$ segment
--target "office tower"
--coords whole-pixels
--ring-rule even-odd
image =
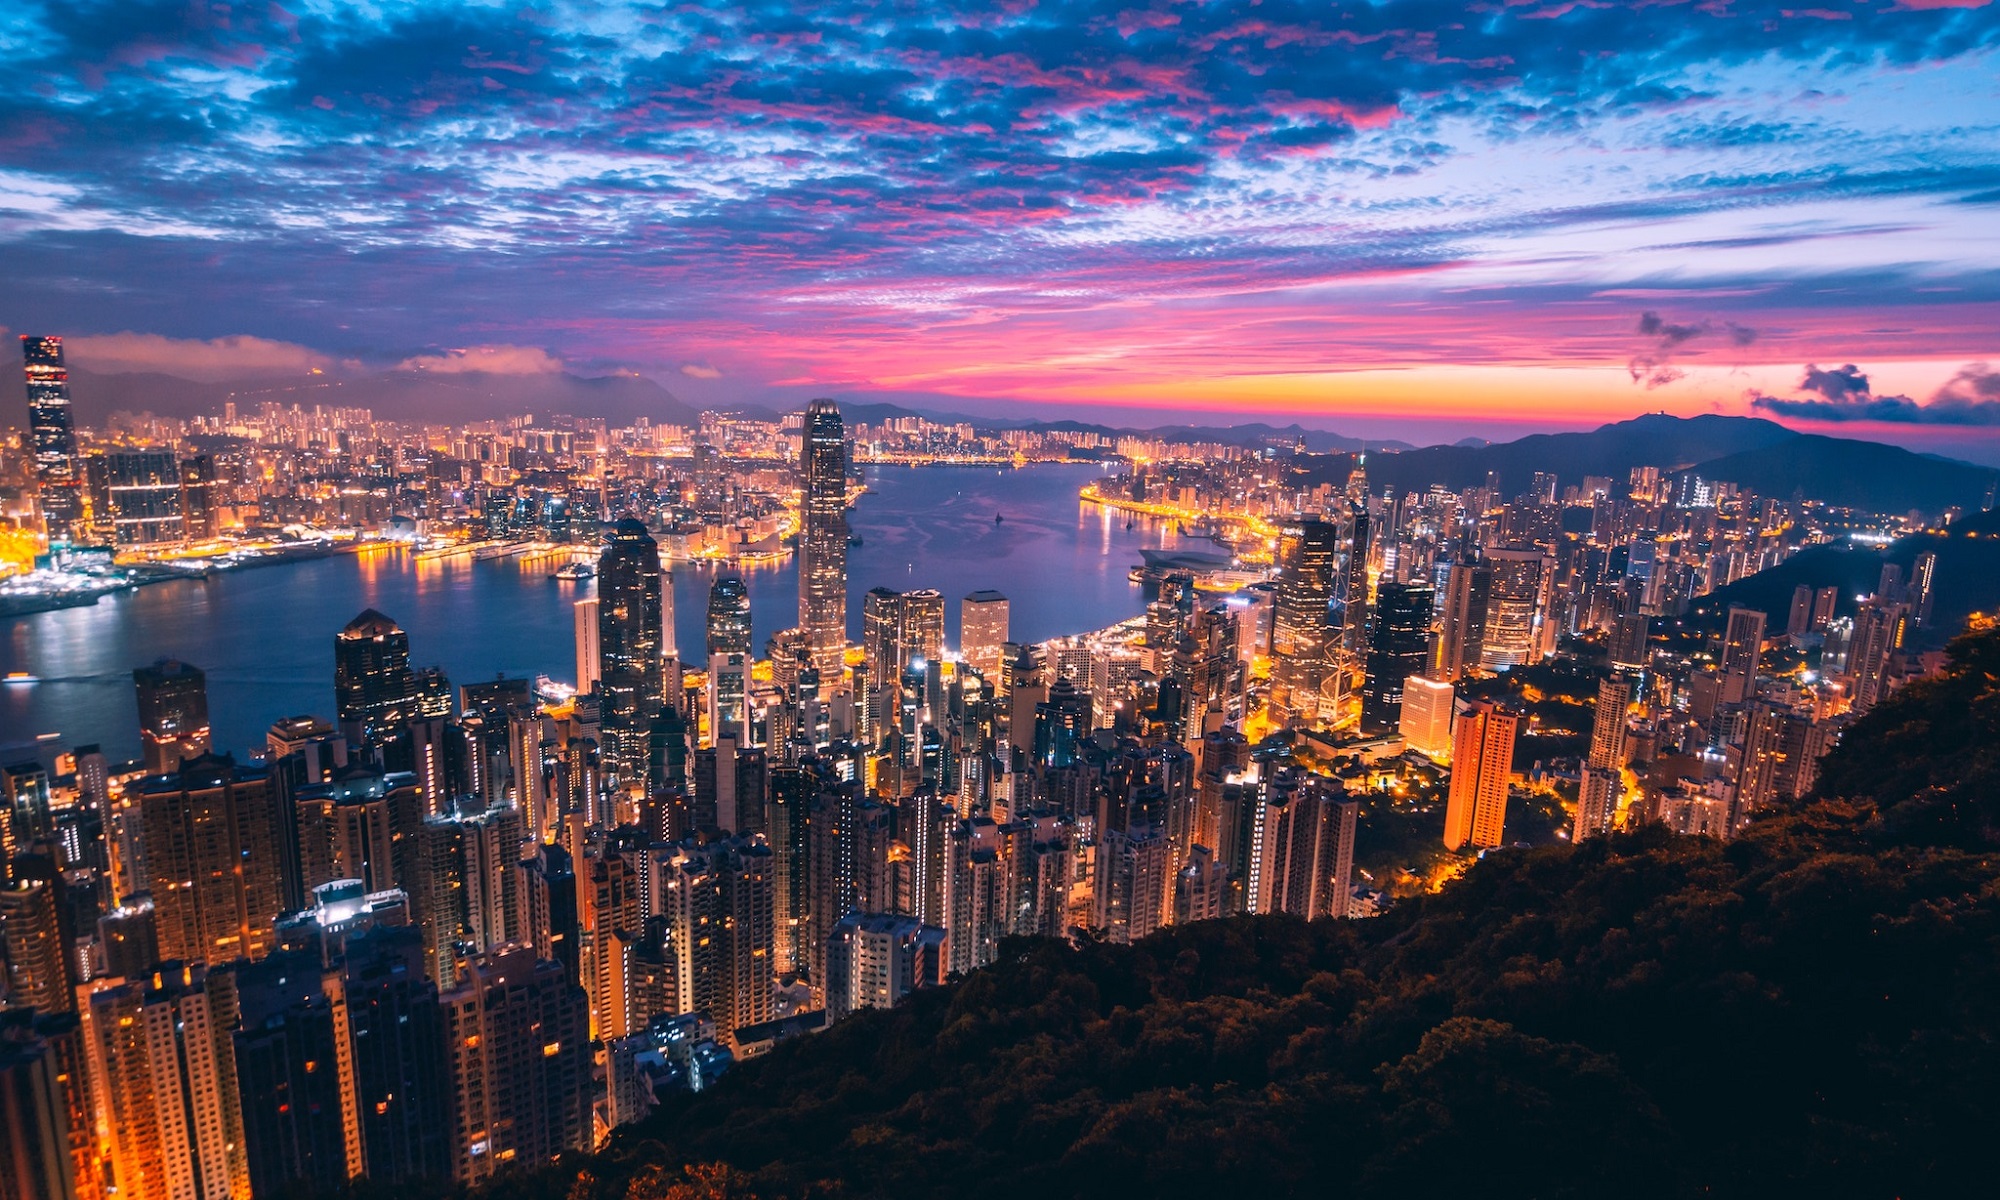
[[[335,683],[337,716],[341,732],[352,745],[378,745],[417,714],[417,685],[410,664],[409,636],[389,617],[370,608],[348,623],[335,639]]]
[[[70,545],[82,536],[85,509],[62,338],[22,335],[28,409],[28,447],[32,454],[37,497],[49,546]]]
[[[22,878],[0,884],[0,953],[4,953],[4,975],[8,1004],[50,1013],[75,1011],[73,989],[77,981],[70,941],[63,932],[63,886],[60,879]]]
[[[1647,667],[1650,656],[1650,620],[1643,613],[1623,613],[1613,618],[1608,647],[1609,662],[1615,670],[1639,670]]]
[[[801,975],[809,969],[811,955],[807,943],[812,935],[811,912],[811,852],[809,808],[820,787],[822,763],[816,758],[801,758],[798,762],[774,767],[770,775],[767,842],[772,851],[774,948],[775,958],[774,971],[782,975]]]
[[[1047,699],[1034,705],[1030,743],[1033,763],[1042,768],[1073,766],[1077,762],[1082,746],[1092,731],[1092,699],[1089,692],[1080,688],[1068,675],[1057,678],[1047,692]],[[1017,728],[1014,735],[1018,745],[1024,731]]]
[[[1591,740],[1586,760],[1587,765],[1617,771],[1626,764],[1627,716],[1633,696],[1633,682],[1628,676],[1614,675],[1600,681],[1595,703]]]
[[[1546,583],[1545,556],[1539,548],[1506,548],[1488,550],[1485,560],[1493,575],[1479,666],[1495,669],[1538,661],[1541,656],[1540,635],[1544,592]]]
[[[846,457],[843,425],[837,405],[830,399],[813,400],[805,415],[800,469],[801,523],[799,538],[799,626],[804,632],[822,687],[831,687],[841,677],[847,633],[846,596],[847,582]]]
[[[1329,665],[1330,609],[1340,550],[1338,525],[1318,519],[1303,519],[1286,525],[1280,540],[1280,571],[1275,608],[1269,708],[1274,723],[1314,723],[1318,716],[1320,685]]]
[[[943,596],[934,589],[917,589],[903,594],[902,628],[899,644],[900,668],[906,668],[914,661],[920,660],[926,663],[942,661],[945,639],[945,604]]]
[[[982,590],[969,593],[961,602],[959,633],[959,651],[964,661],[997,685],[1000,679],[1004,648],[1009,638],[1009,600],[998,591]]]
[[[91,1113],[81,1064],[73,1061],[80,1044],[73,1016],[37,1018],[32,1009],[0,1010],[0,1196],[8,1200],[62,1200],[103,1194],[88,1166],[96,1147],[86,1140],[82,1163],[73,1154],[72,1145],[79,1132],[88,1133]],[[86,1122],[83,1131],[74,1131],[78,1119]]]
[[[1578,808],[1571,834],[1572,842],[1579,843],[1612,830],[1622,791],[1622,776],[1618,768],[1587,764],[1581,772]]]
[[[259,959],[273,948],[274,926],[285,890],[276,796],[267,767],[237,764],[230,755],[210,755],[184,761],[176,773],[149,777],[136,785],[141,840],[161,959],[222,964],[238,958]]]
[[[666,865],[663,909],[678,970],[677,994],[681,1010],[707,1013],[723,1036],[732,1038],[736,1030],[772,1019],[775,943],[775,883],[772,852],[766,845],[753,839],[734,838],[700,847],[681,849]]]
[[[1400,721],[1408,677],[1423,675],[1428,667],[1434,591],[1426,585],[1384,581],[1377,589],[1366,680],[1362,693],[1362,723],[1365,732],[1384,733],[1396,729]]]
[[[809,897],[808,928],[815,936],[801,938],[808,956],[807,972],[816,985],[824,986],[826,935],[843,917],[859,909],[856,885],[857,823],[862,788],[857,783],[828,781],[821,786],[808,804]]]
[[[1480,850],[1502,844],[1508,796],[1508,784],[1519,717],[1488,702],[1474,702],[1456,723],[1444,835],[1445,848],[1455,851],[1469,843]]]
[[[592,1143],[592,1057],[586,997],[555,962],[537,959],[531,947],[511,946],[470,960],[462,983],[441,997],[454,1105],[453,1180],[462,1185],[480,1184],[504,1166],[539,1166],[562,1154],[589,1149]]]
[[[1340,652],[1348,663],[1357,662],[1369,652],[1368,623],[1368,563],[1370,544],[1370,516],[1363,497],[1353,496],[1343,520],[1341,537],[1340,584],[1334,597],[1337,610],[1334,626]]]
[[[869,680],[880,686],[881,681],[898,679],[902,673],[899,658],[902,622],[902,595],[892,589],[878,586],[869,590],[863,597],[862,636],[863,659]]]
[[[752,663],[746,654],[728,653],[711,656],[707,664],[709,709],[708,726],[711,744],[727,738],[739,744],[747,741],[748,697]]]
[[[1452,684],[1421,676],[1411,676],[1405,681],[1399,727],[1407,748],[1436,761],[1448,761],[1451,751],[1451,734],[1455,689]]]
[[[599,639],[600,601],[596,596],[576,600],[574,607],[575,652],[576,664],[576,689],[579,694],[589,693],[599,683],[602,661]]]
[[[825,993],[828,1019],[836,1020],[862,1008],[890,1008],[917,988],[939,985],[943,979],[944,930],[926,926],[914,917],[871,913],[849,915],[835,927],[827,955],[829,977]]]
[[[1245,894],[1246,908],[1255,913],[1285,912],[1309,919],[1347,916],[1351,887],[1354,833],[1359,805],[1346,799],[1339,782],[1293,768],[1282,768],[1266,774],[1251,812]]]
[[[657,544],[640,521],[628,517],[618,521],[600,557],[598,577],[601,710],[601,754],[607,769],[624,781],[642,776],[645,766],[648,728],[663,704],[664,584]]]
[[[1767,619],[1764,612],[1733,606],[1728,611],[1726,628],[1719,665],[1722,676],[1721,700],[1725,703],[1741,703],[1754,693]]]
[[[464,954],[483,952],[519,938],[518,867],[527,841],[524,813],[503,801],[481,809],[473,798],[463,797],[457,810],[425,819],[419,837],[422,880],[409,890],[428,941],[429,969],[443,988],[456,980],[455,961]]]
[[[52,796],[48,771],[38,761],[11,764],[0,769],[0,811],[4,811],[7,824],[1,831],[7,835],[6,852],[9,859],[17,852],[28,850],[36,841],[53,836],[54,830]],[[0,875],[4,875],[6,867],[0,865]]]
[[[218,496],[219,485],[214,457],[207,454],[198,454],[180,462],[181,506],[185,527],[185,537],[193,542],[215,539],[221,532],[221,500]]]
[[[1787,638],[1798,639],[1813,631],[1814,588],[1801,583],[1794,590],[1788,614],[1786,632]]]
[[[347,941],[340,985],[349,1032],[353,1086],[365,1176],[378,1183],[450,1177],[456,1133],[449,1118],[452,1093],[445,1043],[446,1031],[438,990],[425,972],[423,937],[417,928],[377,928]]]
[[[111,1168],[121,1196],[137,1200],[231,1200],[248,1195],[250,1189],[231,1033],[238,1005],[234,971],[227,968],[169,962],[150,978],[92,986],[84,1012],[93,1089],[99,1100],[99,1120],[108,1130]]]
[[[208,752],[211,738],[205,675],[200,669],[165,657],[149,667],[140,667],[133,672],[137,696],[143,760],[148,774],[162,774],[177,770],[182,759],[198,757]]]
[[[1487,615],[1491,601],[1492,569],[1487,565],[1459,560],[1449,567],[1436,664],[1436,679],[1446,683],[1456,681],[1468,669],[1478,666],[1484,653]]]
[[[185,542],[187,534],[180,463],[170,450],[117,450],[87,461],[91,467],[102,471],[102,487],[97,489],[94,523],[101,529],[108,529],[114,546],[139,549],[167,546]]]
[[[711,584],[707,607],[706,650],[709,660],[733,654],[749,658],[752,653],[752,630],[750,600],[745,582],[738,575],[721,575]]]
[[[1934,594],[1936,563],[1936,553],[1926,551],[1917,555],[1913,562],[1909,579],[1905,590],[1914,623],[1919,626],[1927,625],[1931,622],[1934,605]]]
[[[1151,934],[1165,922],[1173,872],[1168,840],[1161,831],[1142,822],[1100,834],[1092,899],[1092,927],[1112,944],[1129,944]]]
[[[241,1118],[246,1169],[252,1198],[289,1196],[294,1188],[320,1193],[338,1191],[363,1170],[360,1116],[354,1099],[349,1022],[341,968],[326,969],[318,952],[286,951],[235,970],[239,1013],[231,1040]]]

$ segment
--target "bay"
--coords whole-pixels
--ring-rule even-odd
[[[240,752],[260,745],[272,720],[301,713],[333,716],[332,649],[335,632],[366,607],[384,611],[410,633],[413,664],[442,666],[455,685],[497,676],[574,679],[573,601],[594,592],[594,584],[550,581],[547,563],[527,568],[510,561],[417,563],[409,554],[385,549],[157,585],[104,598],[94,606],[25,616],[0,625],[0,674],[27,673],[40,682],[0,686],[0,751],[9,761],[80,744],[98,743],[114,760],[138,755],[137,717],[131,670],[163,656],[180,658],[207,671],[216,747]],[[1127,579],[1142,546],[1174,544],[1172,526],[1080,504],[1076,491],[1104,469],[1091,463],[1023,467],[872,467],[849,521],[861,544],[849,548],[849,636],[858,639],[863,595],[870,587],[936,588],[946,596],[948,641],[956,642],[958,602],[970,591],[991,588],[1009,596],[1013,638],[1027,642],[1104,627],[1142,611],[1141,588]],[[758,652],[768,635],[797,621],[796,557],[745,570]],[[677,563],[673,569],[677,642],[684,661],[701,662],[707,590],[720,568]]]

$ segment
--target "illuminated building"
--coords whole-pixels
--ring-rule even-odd
[[[980,590],[969,594],[961,600],[958,651],[964,660],[988,679],[996,683],[1000,680],[1002,662],[1009,636],[1009,600],[998,591]]]
[[[5,981],[8,1004],[50,1013],[73,1011],[76,974],[72,966],[70,940],[64,936],[60,909],[62,885],[58,879],[18,878],[0,885],[0,952],[4,952]]]
[[[645,769],[647,732],[663,701],[663,657],[665,645],[663,594],[666,589],[657,545],[639,520],[628,518],[618,521],[599,559],[598,578],[602,754],[606,767],[622,779],[641,778]]]
[[[1437,678],[1446,683],[1455,682],[1468,669],[1478,666],[1484,653],[1487,615],[1491,600],[1493,576],[1490,566],[1470,561],[1456,561],[1449,568],[1436,664]]]
[[[1275,608],[1269,708],[1273,722],[1281,725],[1295,721],[1311,722],[1316,718],[1321,682],[1329,667],[1330,608],[1340,552],[1338,525],[1321,520],[1304,519],[1286,526],[1281,537],[1280,556],[1281,565]]]
[[[707,1013],[724,1036],[771,1019],[776,937],[775,922],[776,883],[772,851],[759,839],[734,838],[708,845],[681,849],[666,865],[663,906],[678,974],[676,992],[682,1010]]]
[[[710,586],[707,608],[706,650],[709,660],[733,654],[750,658],[753,639],[750,603],[747,587],[741,577],[734,575],[721,575]]]
[[[1761,657],[1761,651],[1767,620],[1764,612],[1733,606],[1728,611],[1726,629],[1720,661],[1722,680],[1721,700],[1725,703],[1741,703],[1753,694]]]
[[[1430,638],[1434,592],[1426,585],[1384,581],[1377,589],[1367,667],[1367,681],[1362,688],[1362,724],[1364,731],[1378,733],[1393,730],[1400,724],[1407,678],[1425,673],[1431,657]]]
[[[238,1016],[232,1037],[236,1087],[241,1115],[245,1169],[252,1198],[284,1196],[299,1186],[318,1193],[338,1190],[365,1170],[343,975],[339,968],[327,969],[318,953],[282,952],[235,970]]]
[[[94,1125],[77,1017],[69,1014],[39,1015],[31,1008],[0,1009],[0,1196],[12,1200],[65,1200],[102,1195],[101,1181],[97,1179]]]
[[[333,880],[358,879],[369,892],[401,887],[410,892],[421,886],[421,834],[425,813],[422,793],[417,775],[406,773],[388,774],[357,768],[341,772],[336,781],[303,786],[296,794],[302,887],[308,891]]]
[[[346,942],[340,985],[349,1033],[352,1076],[364,1176],[376,1182],[449,1178],[454,1144],[444,1022],[437,988],[424,972],[423,936],[414,928],[377,928]]]
[[[943,980],[944,930],[926,926],[914,917],[873,913],[848,915],[835,928],[828,951],[827,1014],[830,1019],[838,1019],[860,1009],[891,1007],[917,988],[937,985]]]
[[[576,600],[574,607],[576,686],[578,693],[588,693],[598,684],[602,665],[599,638],[600,600],[594,596]]]
[[[1435,761],[1448,761],[1451,753],[1451,735],[1455,689],[1452,684],[1421,676],[1411,676],[1405,680],[1399,729],[1408,748]]]
[[[1540,548],[1499,548],[1486,551],[1486,565],[1490,567],[1492,583],[1478,665],[1491,669],[1536,662],[1543,656],[1540,642],[1548,563]]]
[[[207,755],[184,761],[176,773],[149,777],[136,786],[140,830],[160,956],[166,960],[223,963],[239,958],[259,959],[273,948],[274,925],[285,891],[274,789],[266,767],[236,764],[230,755]]]
[[[46,535],[51,546],[72,544],[82,535],[85,509],[62,338],[22,335],[28,409],[28,433],[38,500]]]
[[[1508,783],[1519,718],[1487,702],[1475,702],[1456,722],[1444,836],[1445,848],[1455,851],[1468,844],[1483,849],[1502,844],[1508,797]]]
[[[1616,770],[1626,765],[1627,715],[1633,698],[1633,684],[1631,678],[1621,675],[1614,675],[1600,681],[1595,702],[1591,741],[1586,761],[1589,766]]]
[[[1124,829],[1106,830],[1098,840],[1092,896],[1092,926],[1111,944],[1128,944],[1150,935],[1166,921],[1172,874],[1169,842],[1162,832],[1141,822]]]
[[[84,1012],[90,1071],[100,1124],[108,1133],[110,1159],[120,1196],[137,1200],[230,1200],[249,1195],[250,1185],[231,1034],[238,1005],[234,971],[169,961],[149,978],[91,986]]]
[[[187,540],[182,467],[171,450],[119,450],[85,460],[95,507],[94,524],[108,531],[113,545],[123,548],[149,548],[178,544]]]
[[[370,608],[349,622],[335,638],[335,686],[337,715],[341,731],[351,744],[378,744],[406,722],[417,716],[417,682],[410,667],[408,635],[390,618]]]
[[[137,697],[143,760],[148,774],[163,774],[178,770],[182,760],[198,757],[209,752],[211,736],[205,673],[183,662],[162,658],[153,665],[136,669],[133,673]]]
[[[555,962],[537,959],[532,947],[510,946],[470,960],[462,984],[440,997],[451,1083],[452,1178],[461,1185],[479,1184],[507,1166],[539,1166],[563,1154],[590,1149],[592,1141],[592,1055],[586,997]]]
[[[814,400],[806,411],[800,464],[799,619],[823,687],[831,686],[842,674],[847,634],[846,594],[847,584],[846,454],[843,423],[837,405],[831,400]]]
[[[1611,832],[1622,790],[1621,774],[1617,769],[1587,764],[1581,773],[1578,808],[1571,834],[1572,842],[1577,843]]]
[[[428,939],[431,972],[443,988],[455,980],[455,960],[465,953],[480,953],[520,938],[520,913],[515,896],[519,882],[517,870],[527,840],[524,813],[503,801],[480,810],[475,799],[466,797],[457,811],[426,818],[419,836],[422,882],[409,890]]]
[[[1308,919],[1346,916],[1350,894],[1357,804],[1348,800],[1337,781],[1285,767],[1264,777],[1249,829],[1249,868],[1244,885],[1248,910],[1257,913],[1287,912]]]

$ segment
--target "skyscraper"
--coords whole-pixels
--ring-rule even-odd
[[[1412,676],[1405,681],[1399,728],[1409,749],[1435,760],[1448,760],[1452,748],[1451,736],[1455,690],[1454,685],[1422,676]]]
[[[154,905],[159,954],[165,960],[223,963],[239,958],[260,959],[274,947],[274,927],[285,890],[273,786],[266,767],[237,764],[229,755],[208,755],[183,761],[176,773],[147,778],[136,787],[145,868]]]
[[[741,577],[733,574],[717,576],[710,588],[707,607],[706,649],[709,660],[732,654],[750,656],[752,652],[752,630],[750,601],[746,585]]]
[[[618,521],[601,555],[598,569],[600,678],[604,695],[601,713],[602,751],[606,766],[625,780],[639,776],[645,769],[648,730],[663,701],[664,587],[657,544],[640,521],[629,517]]]
[[[1468,843],[1481,849],[1498,846],[1502,842],[1508,795],[1508,782],[1519,718],[1487,702],[1476,702],[1459,718],[1455,729],[1452,773],[1449,787],[1444,837],[1445,848],[1456,851]]]
[[[961,602],[959,633],[959,651],[964,660],[996,686],[1000,682],[1002,658],[1009,635],[1009,600],[998,591],[982,590],[968,594]]]
[[[1362,719],[1364,731],[1380,733],[1395,729],[1400,721],[1405,695],[1405,682],[1410,676],[1423,674],[1430,660],[1430,632],[1434,591],[1426,585],[1386,581],[1377,588],[1366,677],[1362,697]]]
[[[1455,682],[1467,669],[1478,666],[1484,651],[1487,614],[1491,596],[1492,574],[1490,567],[1470,561],[1458,561],[1451,565],[1447,576],[1442,627],[1438,645],[1437,679],[1445,683]]]
[[[69,544],[81,535],[84,516],[83,491],[61,337],[22,335],[29,422],[29,435],[38,500],[50,546]]]
[[[847,538],[844,426],[837,405],[830,399],[813,400],[805,415],[800,473],[801,508],[799,584],[800,588],[799,621],[823,686],[832,686],[841,676],[846,640],[846,560]]]
[[[363,611],[335,636],[335,682],[337,715],[343,735],[353,744],[378,744],[395,729],[417,716],[417,681],[410,667],[408,635],[392,619],[372,608]]]
[[[182,662],[163,658],[151,666],[134,670],[144,765],[149,775],[177,771],[182,760],[208,753],[211,742],[205,674],[199,669]]]
[[[541,1165],[562,1154],[591,1147],[592,1057],[585,992],[567,978],[560,963],[538,959],[530,946],[511,946],[471,959],[461,985],[441,997],[454,1099],[454,1180],[462,1185],[482,1182],[505,1165]]]
[[[1491,669],[1536,662],[1541,658],[1540,633],[1547,573],[1544,552],[1532,547],[1488,550],[1486,557],[1492,572],[1492,583],[1479,665]]]
[[[1310,723],[1317,719],[1319,687],[1327,668],[1330,610],[1340,549],[1338,526],[1320,519],[1303,519],[1287,524],[1281,537],[1279,554],[1282,565],[1274,613],[1270,706],[1273,721]]]
[[[1726,703],[1741,703],[1753,693],[1761,657],[1761,649],[1766,627],[1766,613],[1733,605],[1728,611],[1727,624],[1721,655],[1722,689],[1721,699]]]
[[[598,684],[601,671],[601,653],[599,641],[600,600],[595,596],[576,600],[574,607],[575,652],[576,662],[576,689],[579,694],[588,693]]]

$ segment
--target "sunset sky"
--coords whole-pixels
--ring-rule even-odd
[[[635,4],[562,0],[470,5],[9,0],[0,24],[0,326],[69,335],[79,366],[214,378],[393,367],[647,373],[693,404],[788,403],[818,393],[978,412],[1227,420],[1278,416],[1357,433],[1438,436],[1585,425],[1649,410],[1739,413],[1939,449],[2000,438],[2000,7],[1933,0],[1851,0],[1803,9],[1754,2],[994,3]]]

